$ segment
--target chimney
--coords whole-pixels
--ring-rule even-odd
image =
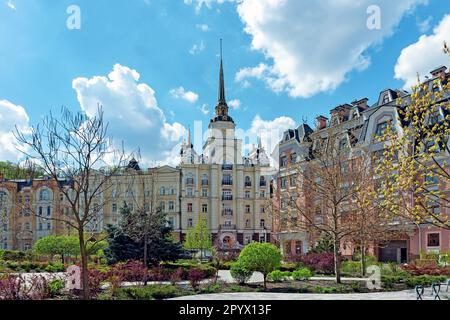
[[[321,130],[327,127],[328,118],[324,116],[321,115],[316,118],[316,126],[317,130]]]
[[[367,98],[362,98],[364,99],[356,100],[353,102],[352,103],[353,106],[358,107],[365,110],[368,109],[368,103],[369,99]]]
[[[444,77],[446,72],[447,68],[446,66],[441,66],[436,68],[431,71],[430,70],[430,74],[434,77]]]

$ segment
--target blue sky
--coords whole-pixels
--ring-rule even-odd
[[[198,0],[88,0],[55,1],[49,0],[0,0],[0,102],[0,118],[5,128],[11,126],[2,115],[20,106],[25,110],[28,120],[20,112],[18,121],[25,127],[36,123],[51,110],[63,105],[91,112],[93,100],[109,101],[112,122],[117,122],[114,95],[103,96],[106,86],[79,84],[77,92],[72,82],[78,78],[107,77],[115,64],[136,71],[141,76],[135,83],[146,84],[152,91],[147,94],[157,100],[147,105],[140,100],[134,108],[152,108],[157,111],[158,125],[164,129],[168,124],[170,135],[158,148],[146,144],[161,135],[161,130],[149,130],[149,136],[136,139],[146,131],[138,131],[128,138],[126,125],[114,133],[117,138],[139,144],[147,161],[164,161],[172,154],[165,149],[168,140],[172,149],[186,129],[200,119],[206,125],[211,117],[217,97],[219,38],[223,38],[227,99],[241,104],[230,112],[240,128],[252,131],[256,126],[285,128],[306,118],[311,125],[318,114],[328,115],[330,108],[366,96],[373,102],[383,88],[402,88],[416,71],[426,74],[431,65],[447,63],[445,56],[435,58],[436,54],[413,61],[406,58],[422,47],[428,48],[434,40],[448,37],[448,31],[433,31],[450,12],[445,0],[404,0],[402,5],[392,1],[362,1],[356,9],[343,3],[338,9],[330,5],[324,9],[308,0],[301,1],[283,0],[274,9],[268,1]],[[367,19],[366,6],[373,3],[381,7],[382,30],[369,30],[357,24]],[[69,30],[66,26],[68,5],[78,5],[81,11],[81,30]],[[16,160],[17,156],[7,144],[8,130],[0,128],[0,157]],[[127,100],[121,95],[120,112],[126,112]],[[357,49],[356,60],[343,61]],[[151,120],[155,115],[147,110],[142,114]],[[300,16],[310,8],[313,18]],[[264,64],[264,73],[256,73],[256,67]],[[322,29],[330,19],[335,21],[333,26]],[[402,50],[416,44],[403,53],[407,62],[401,61]],[[331,84],[324,84],[328,74],[329,69]],[[428,42],[420,39],[421,34],[430,37]],[[305,78],[311,79],[307,85],[301,84]],[[134,120],[120,117],[127,124]],[[299,21],[293,18],[300,14]]]

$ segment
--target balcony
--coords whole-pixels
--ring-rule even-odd
[[[186,185],[193,186],[194,184],[194,179],[192,178],[187,178],[186,181]]]
[[[231,195],[224,195],[223,197],[222,195],[222,200],[225,201],[231,201],[233,200],[233,196]]]
[[[224,164],[226,165],[222,165],[222,170],[225,171],[229,171],[233,170],[233,165],[232,165]]]
[[[220,227],[221,230],[236,230],[236,225],[221,224]]]
[[[209,181],[207,180],[202,180],[201,183],[202,186],[208,186],[209,185]]]
[[[252,183],[250,182],[245,182],[245,187],[251,187],[252,185]]]
[[[233,211],[231,210],[222,210],[222,216],[225,217],[229,217],[233,216]]]
[[[231,180],[222,180],[222,185],[225,186],[231,186],[233,185],[233,181]]]

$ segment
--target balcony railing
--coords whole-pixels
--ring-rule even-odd
[[[227,186],[231,186],[233,185],[233,181],[231,180],[222,180],[222,185]]]
[[[194,185],[194,179],[190,178],[189,178],[187,179],[186,180],[186,184],[189,185]]]
[[[252,183],[250,182],[245,182],[245,187],[251,187],[252,185]]]
[[[227,210],[223,210],[222,212],[222,216],[233,216],[233,211],[231,210],[232,211]]]
[[[260,185],[260,187],[266,187],[267,186],[267,182],[264,181],[263,183],[261,180]]]
[[[233,200],[233,196],[231,195],[225,195],[227,196],[222,196],[222,200],[225,201],[229,201]]]
[[[226,170],[229,171],[233,170],[233,165],[232,165],[224,164],[226,165],[222,165],[222,170]]]
[[[221,230],[236,230],[236,225],[233,225],[221,224],[220,227]]]

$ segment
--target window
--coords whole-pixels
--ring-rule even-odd
[[[206,204],[202,204],[202,213],[207,213],[208,211],[208,205]]]
[[[51,208],[49,205],[47,208],[47,216],[51,216]]]
[[[206,189],[202,189],[202,197],[208,197],[208,190]]]
[[[38,229],[40,230],[38,231],[42,231],[43,229],[43,223],[40,222],[39,225]]]
[[[202,182],[201,182],[203,186],[207,186],[209,183],[208,177],[205,173],[205,175],[203,175],[202,180]]]
[[[115,213],[117,212],[117,204],[113,204],[112,207],[112,212]]]
[[[42,216],[43,212],[43,208],[41,207],[39,207],[38,210],[38,215],[41,216]]]
[[[165,188],[166,187],[161,187],[160,190],[160,195],[165,195],[166,192],[164,191],[166,191]]]
[[[295,244],[295,251],[297,255],[303,254],[302,253],[302,241],[296,241]]]
[[[390,100],[389,94],[385,94],[383,97],[383,104],[385,104],[389,102]]]
[[[233,211],[231,207],[227,206],[226,205],[223,209],[223,216],[231,216],[233,215]]]
[[[169,206],[168,204],[169,210],[170,211],[174,211],[175,207],[175,206],[173,201],[169,201]]]
[[[260,208],[260,213],[265,213],[265,208],[266,207],[262,206]]]
[[[169,226],[173,228],[175,226],[175,222],[174,217],[170,217],[169,216],[168,221]]]
[[[222,199],[225,200],[231,200],[233,199],[232,195],[232,191],[230,190],[223,190],[222,193]]]
[[[62,193],[60,193],[60,201],[63,201],[64,199],[64,194]]]
[[[189,212],[193,212],[193,204],[192,203],[188,203],[187,206],[187,211]]]
[[[250,205],[246,205],[245,208],[245,213],[249,214],[250,212],[251,214],[251,206]]]
[[[265,228],[265,221],[266,220],[262,219],[260,221],[260,228]]]
[[[26,231],[30,231],[31,229],[31,224],[28,222],[26,222],[25,225],[25,229]]]
[[[261,243],[265,243],[266,241],[266,236],[264,235],[260,235],[259,238],[259,242]]]
[[[440,234],[438,233],[429,233],[427,236],[427,246],[430,247],[439,247],[440,245]]]
[[[430,174],[425,176],[425,181],[427,185],[438,185],[439,183],[439,176],[438,178],[437,173],[432,173]]]
[[[294,153],[291,153],[290,156],[290,162],[292,163],[296,163],[297,161],[297,155],[294,151]]]
[[[51,230],[51,223],[47,223],[47,230]]]
[[[245,198],[249,199],[251,196],[251,194],[249,190],[246,190],[245,193]]]
[[[250,187],[252,185],[251,180],[252,179],[248,176],[246,176],[245,179],[245,187]]]
[[[167,211],[166,210],[166,204],[163,200],[161,203],[160,201],[160,207],[163,212]]]
[[[49,190],[45,189],[44,189],[40,191],[39,198],[40,201],[49,201],[50,199],[50,194]]]
[[[387,129],[389,125],[390,121],[387,121],[377,124],[376,131],[376,136],[379,137],[385,135],[387,131]]]
[[[187,188],[186,195],[188,197],[193,197],[193,189],[191,188]]]
[[[250,221],[248,218],[245,223],[245,227],[248,228],[252,227],[251,226],[250,223]]]
[[[283,167],[287,167],[288,163],[288,160],[286,156],[284,156],[280,158],[280,166]]]
[[[223,177],[222,181],[222,185],[232,185],[232,178],[231,174],[224,174]]]
[[[189,185],[194,185],[194,179],[192,174],[188,174],[186,180],[186,184]]]
[[[266,197],[266,193],[265,190],[261,190],[260,193],[260,198],[265,198]]]
[[[296,184],[297,178],[297,176],[295,175],[293,175],[289,177],[289,186],[291,187],[295,187],[297,183]]]
[[[343,150],[343,149],[347,148],[348,144],[348,139],[346,138],[344,138],[340,140],[339,143],[339,150]]]
[[[260,179],[260,187],[266,187],[267,183],[266,185],[266,181],[265,177],[261,176]]]
[[[287,187],[287,181],[286,177],[282,177],[281,180],[281,188],[284,189]]]
[[[191,218],[189,218],[187,222],[187,224],[188,228],[194,227],[193,226],[193,219]]]

